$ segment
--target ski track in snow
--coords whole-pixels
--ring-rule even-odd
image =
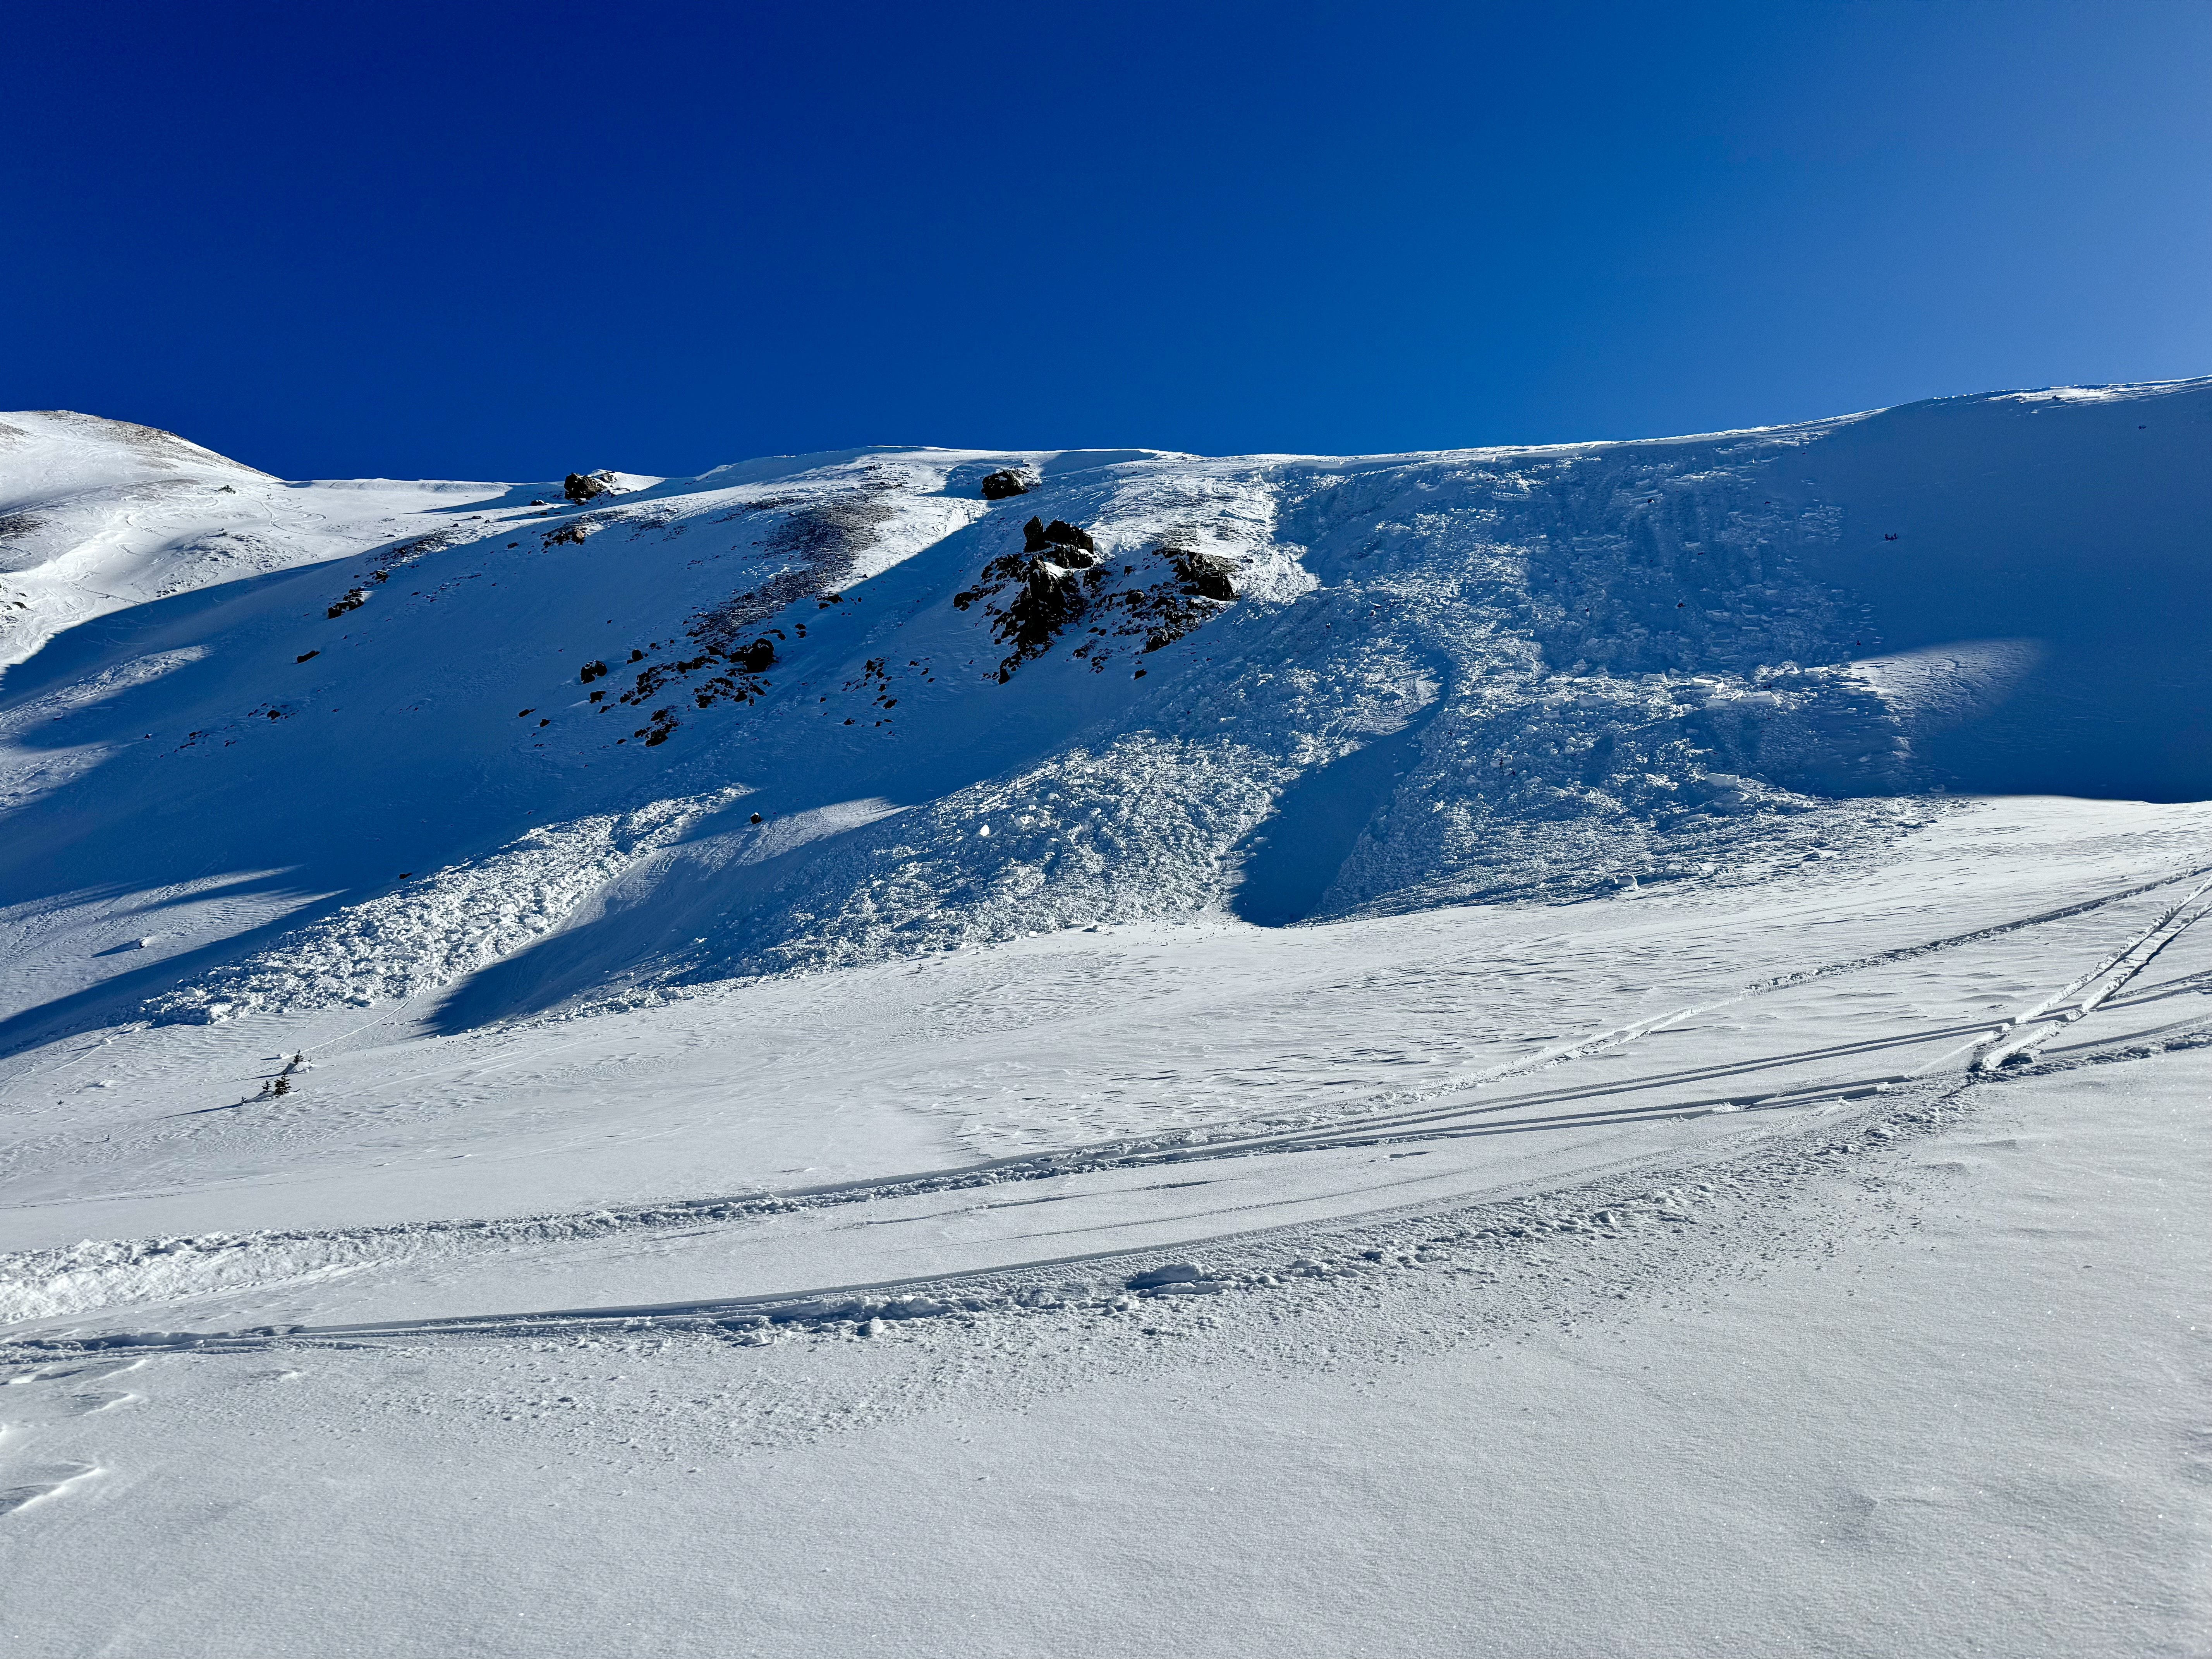
[[[652,1235],[694,1237],[799,1212],[1049,1181],[1065,1185],[1109,1171],[1195,1170],[1228,1160],[1388,1146],[1401,1158],[1437,1142],[1571,1124],[1579,1128],[1809,1109],[1828,1111],[1894,1094],[1918,1102],[2029,1058],[2060,1030],[2096,1012],[2206,912],[2212,884],[2193,869],[2025,917],[1758,982],[1728,998],[1665,1013],[1418,1091],[1392,1091],[1321,1114],[1325,1121],[1286,1127],[1228,1122],[1158,1137],[1077,1146],[927,1175],[855,1180],[825,1188],[705,1196],[626,1209],[312,1233],[283,1232],[105,1243],[0,1259],[0,1322],[26,1325],[162,1302],[182,1310],[244,1291],[301,1290],[349,1275],[433,1259]],[[1948,1025],[1886,1035],[1857,1030],[1827,1048],[1747,1054],[1498,1096],[1495,1085],[1612,1055],[1682,1022],[1729,1006],[2072,921],[2187,882],[2190,889],[2118,945],[2010,1020],[1966,1034]],[[844,1316],[792,1314],[824,1294],[819,1289],[744,1298],[720,1310],[780,1322]],[[927,1277],[899,1307],[964,1308],[957,1281]],[[1855,1063],[1932,1044],[1945,1050],[1913,1065],[1869,1073]],[[1224,1235],[1195,1230],[1170,1248],[1190,1252],[1219,1246]],[[2032,1042],[2004,1035],[2063,1003],[2063,1016],[2037,1027]],[[993,1280],[1055,1265],[1050,1261],[994,1265],[979,1276]],[[2199,1025],[2185,1020],[2157,1040],[2185,1046],[2198,1040]],[[499,1316],[438,1322],[438,1328],[472,1328],[506,1322]],[[716,1311],[689,1304],[661,1312],[684,1320]],[[648,1316],[621,1310],[570,1316],[586,1321]],[[1777,1089],[1777,1074],[1812,1072]],[[352,1326],[302,1334],[363,1334]],[[883,1287],[837,1286],[840,1294]]]

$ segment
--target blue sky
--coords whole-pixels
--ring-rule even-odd
[[[881,442],[1343,453],[1670,433],[1778,422],[1988,387],[2179,376],[2212,370],[2212,7],[2194,0],[2057,4],[1771,0],[1758,4],[1259,4],[719,6],[419,5],[34,7],[11,25],[9,232],[0,250],[0,406],[66,406],[163,425],[281,474],[537,477],[589,465],[681,473],[744,456]]]

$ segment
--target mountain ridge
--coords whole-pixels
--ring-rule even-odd
[[[1953,793],[1987,788],[2191,799],[2212,793],[2212,734],[2156,715],[2209,689],[2187,641],[2211,496],[2212,381],[1991,394],[1698,437],[1338,458],[872,447],[741,463],[567,501],[556,484],[258,482],[211,452],[160,450],[164,489],[147,495],[146,445],[82,417],[1,416],[0,510],[41,518],[6,544],[0,611],[23,616],[0,688],[0,903],[23,951],[1,1010],[11,1042],[65,1023],[404,1002],[461,1024],[1139,917],[1238,916],[1279,924],[1458,903],[1566,900],[1658,882],[1753,881],[1814,855],[1869,856]],[[120,894],[177,923],[117,958],[88,949]],[[987,502],[981,479],[1011,467],[1035,488]]]

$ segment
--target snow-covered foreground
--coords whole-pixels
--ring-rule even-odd
[[[1401,1247],[1455,1230],[1458,1217],[1346,1237],[1393,1253],[1332,1276],[1113,1313],[1044,1310],[744,1347],[709,1329],[645,1326],[26,1357],[9,1397],[15,1471],[56,1494],[9,1518],[8,1625],[23,1651],[82,1653],[2201,1653],[2206,1618],[2202,1449],[2207,1143],[2202,1066],[2172,1057],[2012,1084],[1934,1139],[1852,1152],[1784,1188],[1723,1170],[1696,1172],[1684,1222],[1608,1236],[1569,1231],[1412,1267]]]
[[[198,1103],[331,1028],[301,1019],[143,1030],[58,1046],[9,1082],[12,1148],[7,1465],[10,1622],[30,1650],[1183,1652],[2201,1651],[2208,1513],[2201,1481],[2212,1004],[2207,811],[2029,799],[1964,805],[1858,867],[1824,860],[1747,897],[1644,896],[1536,911],[1450,910],[1277,934],[1229,925],[1045,940],[913,966],[758,982],[660,1007],[460,1038],[366,1033],[273,1101]],[[148,1564],[91,1595],[89,1560]]]
[[[0,699],[0,1625],[25,1652],[2193,1653],[2206,1650],[2204,1398],[2212,1003],[2212,781],[2185,726],[2132,723],[2208,675],[2161,594],[2192,591],[2211,390],[2186,386],[1975,399],[1723,439],[1353,462],[894,451],[637,478],[567,509],[556,485],[376,485],[374,511],[313,510],[349,547],[239,565],[198,549],[199,490],[338,498],[77,417],[10,416],[24,643]],[[2045,476],[2053,446],[2129,483],[2105,520],[2136,598],[2055,592],[2081,517]],[[70,537],[116,538],[137,533],[130,589]],[[2085,788],[2102,766],[2136,800],[1966,790]],[[1012,466],[1036,487],[986,502],[980,479]],[[148,455],[185,483],[138,496]]]

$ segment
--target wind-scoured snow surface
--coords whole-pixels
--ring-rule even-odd
[[[2203,647],[2212,490],[2212,380],[1960,397],[1800,426],[1675,439],[1361,458],[868,448],[657,478],[572,456],[544,483],[283,482],[149,428],[60,412],[0,416],[0,1522],[10,1632],[42,1652],[2189,1653],[2203,1649],[2200,1333],[2208,1319],[2203,1097],[2212,1039],[2212,658]]]
[[[566,504],[556,486],[281,484],[166,434],[76,416],[9,416],[1,434],[10,570],[0,604],[27,644],[4,680],[5,900],[31,934],[60,927],[84,891],[150,893],[250,871],[265,895],[244,935],[197,927],[104,978],[111,1006],[166,1019],[380,1001],[461,983],[453,1018],[509,1017],[765,972],[847,964],[1099,921],[1231,912],[1268,924],[1519,898],[1571,899],[1652,882],[1728,880],[1863,834],[1864,799],[1984,787],[2188,798],[2212,776],[2199,653],[2160,645],[2192,620],[2203,523],[2212,522],[2212,389],[2190,384],[1953,400],[1834,422],[1696,439],[1344,459],[888,450],[745,464]],[[1024,554],[1030,518],[1083,530],[1090,552]],[[1027,469],[1036,489],[990,503],[977,486],[1000,467]],[[577,827],[647,821],[683,827],[654,836]]]

